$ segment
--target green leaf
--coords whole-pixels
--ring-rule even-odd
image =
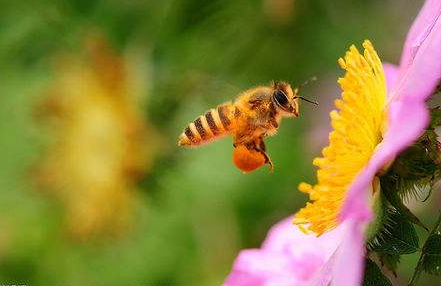
[[[441,235],[440,231],[438,231],[429,236],[423,248],[421,263],[422,268],[426,273],[436,275],[441,275]]]
[[[420,137],[417,142],[416,142],[403,151],[396,159],[388,172],[387,176],[397,176],[401,180],[411,182],[433,177],[436,171],[440,170],[440,146],[437,138],[437,134],[432,130],[426,130]]]
[[[381,189],[387,191],[391,194],[396,194],[399,198],[402,205],[402,200],[411,197],[426,200],[431,193],[432,186],[441,178],[441,144],[438,140],[438,137],[432,127],[424,132],[417,141],[402,152],[398,156],[390,167],[387,173],[381,176]],[[433,125],[437,125],[441,123],[441,109],[431,109]],[[416,224],[420,224],[418,220],[410,213],[408,213]],[[393,205],[397,205],[395,200],[388,197]],[[402,213],[405,214],[404,210],[400,210],[398,205],[397,209]]]
[[[440,211],[438,219],[428,237],[422,249],[422,253],[420,257],[416,267],[413,275],[408,285],[415,285],[420,276],[423,271],[429,274],[437,275],[441,275],[441,218],[441,211]]]
[[[441,125],[441,109],[439,107],[431,109],[430,113],[431,117],[430,127],[433,128]]]
[[[390,279],[386,278],[376,263],[369,259],[367,259],[366,262],[365,269],[365,273],[364,277],[363,286],[392,286],[392,283],[388,280]]]
[[[377,252],[383,252],[389,254],[395,255],[408,254],[413,253],[417,251],[419,246],[419,240],[416,232],[412,223],[404,216],[398,212],[394,210],[388,210],[388,221],[385,225],[383,230],[379,234],[375,242],[372,246],[373,250]]]
[[[426,230],[428,232],[428,228],[408,209],[406,205],[404,205],[403,200],[398,194],[398,190],[393,187],[390,182],[391,180],[388,178],[380,178],[382,192],[384,196],[391,205],[400,213],[413,223],[420,226]]]
[[[397,276],[396,272],[398,264],[400,261],[400,255],[394,254],[382,253],[378,253],[379,258],[382,265],[383,266],[384,266],[389,270],[395,275],[395,278]]]

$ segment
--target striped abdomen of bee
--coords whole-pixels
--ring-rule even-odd
[[[194,147],[206,143],[208,143],[214,140],[230,134],[233,126],[235,106],[230,102],[219,105],[217,108],[208,110],[205,114],[198,117],[193,122],[189,123],[179,137],[178,146],[185,146]]]

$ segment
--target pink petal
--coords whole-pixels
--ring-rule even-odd
[[[338,242],[341,235],[341,231],[337,230],[318,237],[312,234],[310,235],[306,235],[302,232],[292,223],[293,217],[290,217],[274,225],[269,232],[262,246],[262,249],[274,251],[287,251],[291,253],[291,255],[300,255],[305,252],[315,252],[320,251],[321,255],[327,260],[338,246]]]
[[[344,269],[343,265],[349,261],[354,270],[347,275],[348,282],[344,284],[340,284],[336,283],[335,285],[358,285],[361,283],[364,252],[362,248],[364,244],[363,227],[372,219],[372,214],[368,197],[370,195],[371,185],[374,177],[379,170],[389,162],[394,159],[397,155],[419,137],[427,125],[429,120],[428,112],[424,102],[412,100],[404,101],[393,101],[390,105],[390,126],[381,145],[375,153],[364,170],[359,175],[350,188],[344,206],[340,215],[340,220],[344,223],[349,220],[353,224],[348,232],[352,237],[345,239],[345,244],[351,252],[344,255],[337,256],[336,262],[337,268],[333,277],[333,281],[339,281]]]
[[[382,143],[383,152],[388,153],[388,154],[384,160],[391,160],[399,153],[414,142],[423,132],[429,122],[429,113],[424,101],[410,99],[406,100],[395,101],[391,103],[389,108],[390,126]],[[377,164],[388,163],[387,162],[378,162]]]
[[[399,67],[398,67],[395,65],[388,63],[383,63],[383,67],[385,74],[387,87],[388,95],[391,90],[392,90],[396,83],[398,79],[399,71]]]
[[[274,226],[270,231],[261,249],[244,250],[240,253],[233,266],[233,270],[225,281],[224,286],[266,286],[273,285],[282,286],[301,285],[324,286],[328,284],[331,278],[331,271],[336,250],[341,244],[342,239],[344,236],[344,229],[339,227],[319,237],[305,234],[292,224],[292,218],[288,218]]]
[[[351,286],[360,286],[364,275],[364,259],[365,253],[364,228],[363,224],[361,224],[356,220],[352,219],[348,219],[342,223],[345,230],[346,235],[343,240],[340,248],[338,249],[333,269],[331,285],[340,286],[340,285]]]
[[[436,22],[426,39],[419,49],[415,56],[413,63],[404,72],[403,77],[399,78],[397,85],[392,91],[392,97],[388,107],[389,127],[382,142],[364,170],[359,175],[349,190],[346,201],[341,214],[341,218],[352,217],[357,217],[363,220],[369,220],[369,208],[367,201],[368,195],[364,194],[369,187],[375,175],[382,167],[395,158],[398,154],[411,144],[421,135],[428,123],[429,117],[425,101],[431,95],[441,79],[441,18],[437,18]],[[427,4],[430,0],[426,2],[424,9],[427,9]]]
[[[341,219],[354,218],[366,222],[371,219],[371,213],[368,201],[369,196],[366,191],[370,187],[375,174],[385,165],[396,157],[398,153],[405,149],[421,135],[428,122],[428,112],[424,102],[433,92],[441,77],[441,17],[441,1],[428,0],[422,9],[409,34],[406,47],[412,44],[424,34],[424,39],[418,42],[418,48],[413,56],[413,60],[405,69],[401,68],[400,78],[396,79],[396,72],[391,65],[385,64],[385,68],[387,79],[394,87],[391,91],[390,101],[388,106],[389,112],[389,123],[388,130],[382,142],[364,170],[360,173],[350,188],[340,217]]]
[[[414,61],[414,57],[422,43],[425,41],[435,22],[439,17],[441,13],[441,1],[437,0],[427,0],[412,25],[409,31],[404,45],[400,64],[400,68],[405,69]]]
[[[254,286],[266,285],[270,282],[280,286],[284,285],[289,286],[299,281],[290,272],[289,266],[290,260],[289,256],[285,255],[283,256],[276,252],[255,249],[253,250],[242,250],[234,263],[233,270],[225,282],[224,286],[243,286],[247,285]]]
[[[406,69],[402,69],[402,73],[397,86],[392,93],[392,97],[398,97],[403,100],[407,98],[418,98],[421,100],[426,100],[433,92],[440,81],[441,77],[441,17],[438,17],[430,32],[427,36],[415,55],[413,62]]]
[[[429,116],[425,101],[431,95],[441,79],[441,16],[441,1],[428,0],[413,25],[407,39],[398,78],[394,69],[385,64],[386,79],[388,86],[389,99],[388,112],[389,126],[383,140],[365,168],[357,177],[349,189],[340,217],[341,223],[348,223],[351,231],[346,232],[352,236],[344,240],[347,248],[337,255],[333,281],[333,285],[360,285],[363,277],[364,253],[364,238],[363,233],[365,225],[371,220],[372,216],[369,199],[371,195],[372,182],[377,172],[391,161],[401,152],[415,141],[423,132],[429,121]],[[345,269],[348,260],[352,271]]]

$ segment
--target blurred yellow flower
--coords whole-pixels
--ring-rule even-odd
[[[130,74],[123,59],[113,54],[104,40],[95,37],[88,40],[86,52],[82,57],[67,57],[60,62],[56,70],[56,74],[47,96],[37,109],[39,114],[49,119],[51,141],[45,158],[37,167],[36,177],[38,182],[61,200],[66,209],[66,222],[69,232],[74,238],[85,239],[96,236],[117,234],[129,227],[136,200],[134,191],[136,182],[140,175],[150,168],[152,161],[152,155],[155,136],[149,136],[155,132],[145,124],[140,108],[142,105],[131,80],[136,77]]]

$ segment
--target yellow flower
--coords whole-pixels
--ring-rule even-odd
[[[153,130],[144,123],[139,100],[130,81],[132,78],[122,59],[112,53],[103,40],[94,38],[88,42],[88,49],[84,58],[68,57],[59,67],[49,93],[38,111],[51,120],[51,141],[46,157],[37,169],[38,181],[61,200],[66,209],[66,222],[69,232],[76,238],[84,239],[103,234],[118,234],[130,225],[132,213],[135,203],[135,184],[140,175],[150,167],[152,158],[151,137]]]
[[[312,231],[319,235],[337,226],[337,220],[349,187],[359,173],[366,165],[382,139],[386,123],[386,82],[382,64],[370,41],[366,40],[363,44],[364,53],[360,54],[355,46],[351,46],[349,51],[338,61],[342,69],[346,71],[345,76],[337,81],[342,89],[342,98],[335,101],[335,105],[340,111],[333,110],[330,114],[333,130],[329,136],[329,145],[322,150],[322,157],[314,159],[313,164],[318,167],[317,176],[317,184],[313,186],[304,182],[299,185],[299,190],[309,194],[310,200],[304,208],[299,211],[295,217],[294,222],[305,232]]]

